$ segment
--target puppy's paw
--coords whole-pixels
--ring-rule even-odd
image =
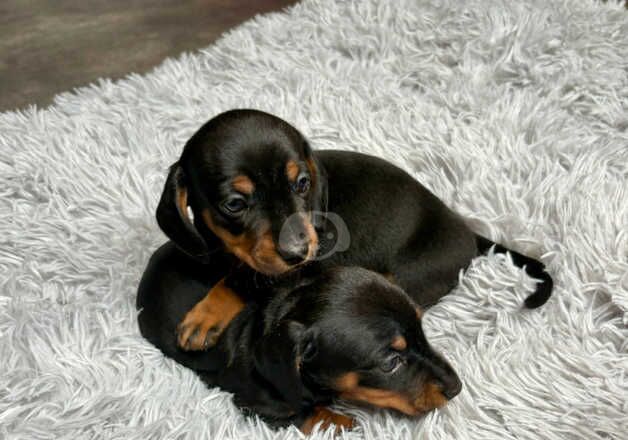
[[[194,351],[205,350],[214,346],[222,333],[232,320],[244,307],[244,303],[234,291],[226,287],[223,280],[211,289],[206,297],[194,306],[186,315],[183,320],[177,327],[176,331],[178,344],[181,349],[188,351]]]
[[[191,311],[187,313],[183,321],[177,327],[177,342],[180,348],[187,351],[193,351],[204,350],[213,347],[216,343],[220,335],[226,326],[226,324],[208,310],[203,310],[198,303]]]
[[[303,433],[308,435],[311,434],[315,427],[320,423],[319,430],[324,431],[333,424],[335,427],[335,434],[340,434],[343,428],[348,431],[352,429],[354,425],[354,419],[348,416],[336,413],[324,407],[316,407],[313,414],[309,418],[308,417],[300,428]]]

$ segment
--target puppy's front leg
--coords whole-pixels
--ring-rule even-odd
[[[333,424],[335,427],[335,433],[339,434],[343,428],[346,430],[351,430],[354,425],[354,421],[351,417],[333,412],[325,407],[318,406],[314,408],[313,414],[307,418],[301,426],[300,429],[304,434],[308,435],[312,433],[316,425],[320,423],[319,429],[323,431]]]
[[[244,302],[236,292],[227,287],[224,278],[211,288],[207,295],[188,312],[181,323],[177,327],[177,340],[179,347],[186,351],[203,350],[214,346],[224,330],[233,319],[244,307]]]

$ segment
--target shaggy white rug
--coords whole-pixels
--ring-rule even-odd
[[[205,388],[193,373],[165,358],[139,336],[134,305],[137,284],[151,252],[165,240],[153,217],[167,169],[191,134],[209,117],[233,107],[254,107],[275,113],[297,125],[317,148],[353,149],[382,156],[408,170],[458,212],[470,218],[477,230],[544,261],[555,278],[555,295],[541,310],[527,311],[520,307],[533,282],[501,256],[480,257],[462,277],[459,288],[425,315],[426,333],[447,355],[464,380],[464,391],[444,409],[414,421],[383,411],[348,410],[357,416],[358,428],[345,438],[394,439],[627,439],[628,431],[628,14],[618,3],[599,4],[588,0],[558,1],[306,1],[282,13],[271,14],[247,22],[204,51],[165,62],[148,75],[108,81],[57,97],[52,108],[0,114],[0,439],[215,439],[300,438],[296,429],[272,432],[263,424],[240,415],[226,392]]]

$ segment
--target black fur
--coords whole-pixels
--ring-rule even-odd
[[[254,230],[265,221],[270,223],[274,242],[278,243],[280,229],[292,213],[319,210],[337,214],[347,226],[350,233],[350,246],[346,251],[333,253],[327,258],[317,263],[324,269],[340,265],[359,266],[381,273],[392,274],[396,283],[423,307],[433,304],[456,285],[459,271],[467,267],[474,257],[485,252],[493,243],[471,231],[460,217],[449,209],[433,194],[404,171],[381,159],[359,153],[335,151],[311,151],[307,142],[297,130],[277,117],[254,110],[233,110],[214,117],[188,141],[179,161],[173,166],[156,216],[163,230],[181,249],[201,260],[213,252],[222,251],[222,242],[208,228],[199,215],[204,209],[213,214],[214,222],[235,235]],[[246,197],[250,206],[242,218],[229,218],[220,208],[220,203],[235,192],[225,183],[236,174],[246,174],[256,183],[255,194]],[[529,307],[538,307],[547,301],[552,291],[552,280],[541,262],[512,251],[513,263],[521,267],[525,266],[528,274],[540,280],[536,290],[524,303]],[[316,173],[312,177],[312,190],[304,197],[294,193],[282,173],[286,161],[292,159],[302,164],[310,160],[316,164]],[[173,199],[178,182],[185,183],[189,196],[188,202],[195,214],[194,228],[180,216]],[[319,256],[335,246],[335,242],[326,238],[335,226],[332,222],[316,222],[319,242]],[[509,251],[501,245],[495,245],[496,252]],[[254,276],[259,281],[263,275],[258,273]]]
[[[249,300],[244,310],[232,321],[214,348],[199,352],[184,352],[176,346],[175,327],[186,312],[229,268],[233,261],[224,255],[211,256],[208,264],[202,264],[184,254],[170,242],[156,251],[149,263],[139,287],[137,305],[141,310],[138,318],[142,334],[168,356],[197,372],[206,383],[234,393],[234,402],[246,412],[258,415],[275,427],[293,424],[300,426],[316,406],[326,405],[340,393],[334,381],[345,372],[360,372],[360,385],[398,393],[411,402],[418,398],[425,383],[435,383],[450,399],[460,391],[460,382],[451,366],[429,346],[422,331],[415,304],[403,291],[378,274],[359,268],[338,267],[320,272],[307,268],[266,289],[260,289],[255,297]],[[403,357],[403,364],[393,373],[384,372],[381,367],[391,355]],[[390,344],[394,337],[401,335],[407,342],[407,348],[401,351],[391,350]]]
[[[542,306],[550,298],[553,287],[553,280],[546,270],[544,264],[539,261],[526,256],[515,251],[510,250],[483,237],[477,236],[478,249],[480,253],[485,254],[493,247],[495,253],[509,253],[514,264],[519,267],[523,267],[529,276],[538,280],[539,282],[534,293],[526,298],[524,303],[526,307],[532,309]]]
[[[444,395],[452,397],[460,390],[460,382],[450,366],[430,348],[420,328],[412,301],[425,307],[435,303],[455,286],[460,270],[466,268],[474,257],[487,252],[493,245],[496,252],[511,252],[513,262],[539,281],[536,291],[525,300],[526,307],[535,308],[546,302],[552,291],[552,280],[541,262],[509,250],[473,233],[462,219],[407,173],[383,160],[363,154],[337,151],[313,151],[298,131],[277,117],[253,110],[234,110],[213,118],[188,141],[180,159],[172,166],[157,212],[158,223],[172,241],[158,250],[151,260],[137,292],[141,333],[169,356],[198,372],[209,385],[216,385],[234,393],[235,403],[260,415],[276,426],[302,422],[316,405],[324,404],[339,393],[332,381],[346,371],[360,371],[360,385],[405,394],[417,383],[437,382]],[[282,227],[292,214],[323,210],[328,215],[311,218],[319,243],[318,256],[330,254],[326,258],[275,270],[253,270],[225,251],[225,242],[214,233],[212,226],[234,237],[260,237],[269,233],[274,243],[279,244]],[[184,352],[178,348],[175,330],[185,315],[224,276],[230,286],[248,300],[245,309],[232,321],[214,349],[202,352]],[[378,368],[390,352],[383,348],[394,334],[403,334],[409,345],[402,374],[385,375]],[[312,180],[311,190],[297,194],[284,171],[287,161],[295,161]],[[331,220],[332,213],[344,222],[350,234],[349,248],[341,252],[331,252],[337,243],[338,224]],[[247,209],[243,215],[231,216],[222,208],[224,202],[235,195],[246,199]],[[246,175],[255,185],[253,194],[238,194],[229,183],[237,175]],[[176,201],[185,200],[194,213],[193,220]],[[391,276],[395,286],[370,270]],[[296,369],[296,359],[301,359],[301,372]],[[211,217],[211,226],[203,217],[202,212]],[[288,233],[301,233],[303,229],[296,228]]]

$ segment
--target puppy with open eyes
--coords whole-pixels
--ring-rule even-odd
[[[534,308],[544,304],[551,295],[553,283],[541,262],[507,249],[473,233],[459,216],[446,207],[439,199],[404,171],[381,159],[357,153],[336,151],[313,151],[298,130],[279,118],[257,110],[232,110],[212,118],[188,141],[179,160],[171,167],[157,211],[157,220],[162,230],[182,251],[201,263],[218,253],[232,256],[232,266],[241,266],[215,284],[186,314],[177,327],[179,346],[185,350],[201,350],[212,346],[229,323],[244,307],[245,300],[277,279],[315,265],[322,270],[342,266],[359,266],[383,274],[408,293],[422,308],[433,304],[454,287],[460,270],[466,268],[474,258],[494,246],[495,252],[511,252],[513,262],[539,281],[535,291],[524,301],[527,307]],[[344,238],[347,245],[337,249],[337,240]],[[329,221],[332,217],[341,221],[343,232],[338,229],[339,221]]]
[[[460,380],[448,362],[431,348],[422,331],[420,310],[404,292],[381,275],[358,267],[306,268],[258,291],[229,324],[215,347],[204,351],[183,351],[178,348],[175,328],[186,313],[214,284],[219,283],[233,261],[224,254],[213,254],[206,265],[186,255],[169,242],[155,252],[140,283],[137,304],[141,311],[138,318],[142,334],[166,354],[182,364],[195,370],[208,385],[220,387],[234,394],[235,404],[276,427],[294,424],[307,434],[319,423],[323,429],[334,423],[337,429],[353,427],[352,418],[331,411],[326,407],[336,397],[376,407],[392,409],[412,417],[442,406],[461,391]]]

